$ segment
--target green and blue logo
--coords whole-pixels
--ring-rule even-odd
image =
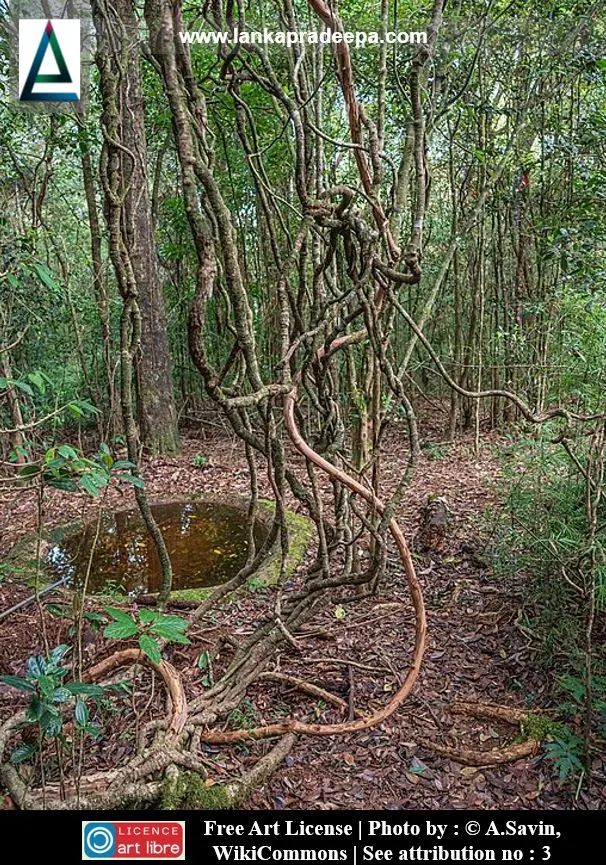
[[[61,19],[21,19],[19,23],[19,100],[23,102],[76,102],[80,100],[80,21]]]

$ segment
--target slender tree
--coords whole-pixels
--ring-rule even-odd
[[[137,412],[142,444],[150,452],[176,452],[179,448],[179,443],[162,287],[159,274],[153,218],[148,186],[148,161],[139,65],[140,57],[138,25],[132,0],[120,0],[110,7],[102,2],[93,2],[93,8],[97,40],[97,54],[103,103],[103,117],[105,142],[103,159],[119,166],[117,188],[105,188],[106,210],[111,208],[119,198],[122,203],[122,236],[119,242],[127,248],[132,270],[132,278],[137,290],[141,321],[140,346],[134,358],[136,378]],[[118,123],[114,133],[108,130],[108,116],[117,111]],[[114,268],[122,266],[114,259]]]

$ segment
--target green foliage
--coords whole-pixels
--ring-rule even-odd
[[[64,738],[64,729],[68,719],[65,709],[69,709],[77,729],[95,738],[101,734],[100,727],[91,722],[90,711],[86,701],[90,700],[94,702],[103,696],[105,690],[99,685],[77,682],[64,682],[70,671],[61,665],[61,661],[70,650],[69,645],[60,645],[53,650],[48,657],[34,655],[27,660],[25,676],[6,676],[0,677],[1,682],[27,694],[29,699],[26,715],[25,725],[34,725],[38,732],[38,746],[25,744],[17,748],[12,755],[12,762],[19,763],[32,758],[42,746],[42,740]]]
[[[444,448],[439,444],[432,442],[425,442],[422,447],[422,451],[427,455],[429,459],[434,460],[443,460],[446,454]]]
[[[106,626],[103,633],[104,637],[118,640],[129,639],[136,636],[141,650],[153,663],[161,663],[161,653],[158,638],[170,642],[186,645],[190,645],[190,639],[184,634],[188,627],[188,622],[177,616],[163,614],[154,609],[141,608],[131,615],[116,607],[106,607],[105,610],[113,621]]]
[[[88,626],[93,634],[97,633],[102,625],[106,623],[107,619],[103,614],[93,611],[84,611],[82,614],[82,619]],[[46,610],[49,614],[58,618],[67,619],[73,619],[74,613],[72,609],[66,606],[52,603],[46,606]],[[70,638],[75,636],[76,632],[76,626],[73,622],[68,629],[67,634]]]
[[[71,492],[83,491],[96,498],[100,496],[111,480],[128,483],[133,486],[144,487],[144,480],[135,473],[136,467],[133,463],[126,460],[115,461],[107,445],[102,443],[97,454],[91,458],[85,456],[70,445],[65,444],[48,448],[40,459],[19,469],[18,476],[27,481],[38,479],[47,486]]]
[[[257,713],[253,704],[249,699],[245,699],[238,708],[231,711],[229,715],[229,720],[231,725],[237,728],[246,729],[252,729],[258,725],[258,718]]]
[[[551,740],[563,731],[563,725],[559,722],[554,720],[546,715],[541,714],[531,713],[521,725],[522,741],[529,739],[535,739],[539,741]]]
[[[519,621],[520,628],[535,638],[541,646],[543,664],[558,673],[557,689],[564,698],[558,705],[558,721],[542,722],[541,716],[530,716],[523,729],[525,735],[547,741],[544,754],[553,762],[561,781],[571,780],[586,770],[594,731],[606,722],[606,657],[603,646],[596,641],[592,647],[591,694],[587,694],[587,622],[592,603],[598,612],[606,609],[606,558],[602,536],[590,534],[587,513],[587,480],[582,469],[588,458],[584,440],[574,442],[574,449],[579,465],[575,464],[563,448],[550,442],[551,432],[546,429],[536,438],[517,442],[506,455],[505,479],[510,492],[497,529],[495,556],[495,574],[505,580],[510,580],[513,573],[524,586],[524,599]],[[598,525],[604,525],[606,511],[603,498],[598,509]],[[590,548],[595,570],[585,571]]]
[[[100,412],[89,400],[72,398],[59,407],[47,405],[52,400],[59,401],[60,396],[51,378],[42,371],[35,370],[20,377],[10,377],[0,376],[0,398],[10,388],[15,389],[19,392],[21,407],[33,415],[40,409],[44,412],[48,409],[47,425],[56,424],[63,421],[67,417],[72,417],[79,421],[86,421]],[[19,457],[24,457],[31,461],[31,452],[36,448],[35,441],[30,441],[24,446],[20,445],[9,453],[9,462],[17,462]],[[68,445],[62,445],[56,449],[66,457],[70,456],[75,457],[75,451]],[[27,465],[28,470],[33,475],[35,466]],[[40,421],[35,421],[33,431],[40,425]]]
[[[30,561],[18,563],[9,559],[5,561],[0,561],[0,583],[2,583],[7,577],[14,580],[26,578],[31,575],[32,566],[34,562]]]
[[[419,322],[446,365],[466,387],[506,386],[526,397],[539,410],[559,402],[580,410],[602,410],[606,378],[606,220],[604,23],[589,3],[489,4],[465,1],[446,8],[422,101],[427,123],[426,153],[431,186],[422,245],[423,282],[393,291]],[[331,50],[293,52],[269,45],[265,52],[234,52],[230,74],[214,49],[192,51],[192,72],[207,100],[203,115],[209,165],[233,222],[234,237],[264,382],[276,381],[283,369],[283,338],[303,340],[290,362],[308,365],[323,340],[361,327],[360,291],[372,297],[375,262],[367,270],[362,235],[379,258],[383,255],[351,147],[351,132]],[[17,113],[7,99],[0,101],[0,140],[7,155],[5,176],[0,181],[0,346],[29,331],[10,351],[10,369],[0,380],[0,427],[13,427],[6,395],[16,393],[23,412],[27,438],[9,454],[23,480],[99,498],[113,481],[143,486],[131,462],[115,459],[106,444],[94,456],[67,443],[66,428],[107,427],[106,374],[117,360],[119,294],[110,274],[106,235],[101,243],[109,340],[102,340],[100,284],[91,262],[80,156],[89,155],[96,177],[102,140],[99,91],[94,86],[88,115],[76,126],[73,116]],[[568,668],[570,704],[585,699],[581,648],[585,607],[577,586],[586,544],[583,482],[565,457],[543,441],[529,441],[509,473],[510,492],[497,543],[496,570],[502,577],[519,574],[525,590],[519,625],[540,638],[546,663],[560,675]],[[203,383],[188,357],[187,316],[196,287],[197,254],[190,231],[165,88],[152,63],[142,63],[142,101],[157,243],[178,394],[184,408],[205,411]],[[376,48],[352,52],[356,95],[366,110],[362,133],[379,200],[393,225],[399,223],[394,178],[403,178],[407,200],[398,237],[403,268],[414,222],[415,172],[404,172],[405,131],[410,120],[410,47],[395,46],[382,55]],[[357,377],[349,392],[336,355],[332,368],[321,364],[302,380],[300,419],[310,440],[327,425],[326,455],[346,459],[350,421],[368,409],[369,341],[348,348]],[[250,383],[225,260],[219,263],[199,338],[225,394],[247,394]],[[159,640],[188,641],[178,619],[143,610],[132,616],[111,607],[111,620],[83,618],[113,639],[136,639],[150,660],[160,659]],[[425,350],[418,344],[401,384],[410,396],[419,392],[430,405],[447,395]],[[385,292],[386,360],[397,372],[411,335],[391,306],[391,288]],[[343,214],[348,233],[320,222],[316,198],[338,208],[325,191],[347,185],[357,193]],[[386,5],[389,28],[426,29],[430,7],[404,0]],[[339,8],[346,29],[376,30],[382,4],[341,0]],[[276,8],[246,3],[247,27],[272,26]],[[292,11],[300,27],[318,27],[317,17],[304,0],[294,0]],[[606,573],[602,546],[598,548],[597,605],[606,607]],[[405,420],[403,407],[383,386],[382,411]],[[424,304],[441,272],[437,304],[425,320]],[[203,196],[201,217],[217,228],[211,197]],[[469,219],[486,178],[492,187],[481,211]],[[344,442],[329,438],[342,422],[333,411],[333,400],[345,417]],[[184,4],[185,23],[200,23],[198,4]],[[293,240],[302,223],[311,229],[294,257]],[[287,324],[280,306],[279,278],[292,311]],[[428,443],[423,450],[432,461],[446,456],[440,445]],[[203,470],[208,458],[198,453],[192,465]],[[324,381],[328,386],[319,402],[313,389]],[[249,588],[263,589],[263,577],[251,577]],[[492,421],[501,424],[503,407],[496,405]],[[6,79],[6,52],[0,51],[0,70]],[[385,87],[377,86],[385,59]]]
[[[211,663],[210,654],[208,651],[204,651],[198,656],[197,663],[197,667],[203,674],[200,681],[205,687],[209,687],[211,684]]]
[[[560,710],[564,716],[571,718],[577,717],[585,711],[587,693],[584,671],[579,675],[568,673],[559,678],[558,684],[566,698],[560,705]],[[601,723],[602,729],[606,729],[606,676],[593,674],[591,682],[591,701],[593,711]]]
[[[525,624],[541,641],[544,662],[550,667],[563,662],[569,669],[578,671],[583,664],[582,650],[586,608],[575,585],[582,587],[582,576],[579,572],[586,547],[587,526],[585,500],[585,481],[562,448],[549,442],[550,430],[546,429],[540,438],[522,440],[504,454],[504,486],[509,491],[497,525],[494,553],[494,567],[497,576],[507,579],[513,574],[523,575],[527,591],[524,598],[523,617]],[[603,609],[606,602],[606,558],[598,535],[597,602],[598,609]],[[601,522],[606,518],[606,510],[602,502]]]
[[[559,774],[560,781],[565,781],[570,777],[584,771],[582,759],[583,747],[583,740],[566,727],[565,730],[551,742],[545,746],[545,755],[554,762],[555,767]]]
[[[0,395],[9,385],[18,391],[26,425],[29,418],[39,426],[39,418],[49,417],[45,428],[55,429],[74,420],[80,425],[89,423],[99,411],[89,399],[80,397],[80,373],[68,352],[57,365],[56,345],[70,345],[74,337],[69,328],[69,316],[65,315],[65,294],[48,267],[33,254],[31,237],[8,240],[3,233],[0,219],[0,269],[5,271],[0,277],[0,294],[8,289],[7,299],[10,295],[12,311],[10,322],[13,332],[27,333],[27,337],[13,355],[13,376],[0,376]],[[3,332],[0,336],[0,343],[11,342]],[[14,373],[15,366],[21,370],[21,374]],[[6,307],[2,324],[6,323]]]
[[[136,635],[139,633],[139,625],[133,616],[117,608],[110,607],[106,607],[106,612],[114,621],[106,626],[103,633],[104,637],[118,640],[127,639]]]
[[[248,578],[247,582],[247,586],[248,590],[254,593],[258,592],[267,591],[267,584],[263,576],[253,574]]]

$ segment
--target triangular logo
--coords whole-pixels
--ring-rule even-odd
[[[71,76],[51,20],[47,20],[42,36],[28,73],[20,95],[20,101],[79,101],[79,95],[71,90],[34,91],[34,86],[42,84],[72,84],[73,80]],[[50,48],[59,73],[41,73],[40,70],[46,55]]]

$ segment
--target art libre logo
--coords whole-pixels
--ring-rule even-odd
[[[167,860],[185,860],[185,823],[181,821],[82,821],[82,860],[98,859]]]
[[[19,99],[23,102],[74,102],[80,100],[80,21],[59,19],[21,19],[19,23]]]

